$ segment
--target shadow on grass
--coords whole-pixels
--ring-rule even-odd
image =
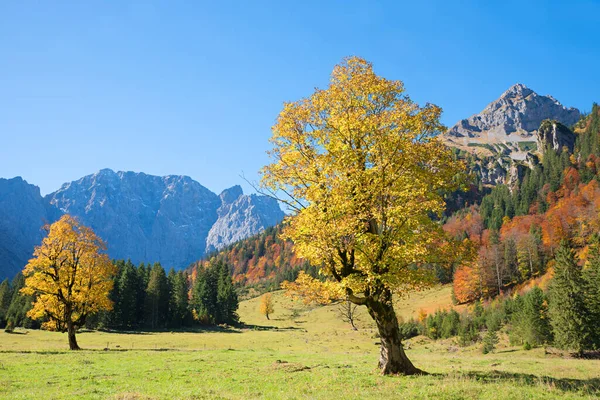
[[[595,396],[600,394],[600,378],[583,379],[565,378],[555,378],[547,376],[538,376],[531,374],[507,372],[494,370],[489,372],[472,371],[452,374],[431,374],[432,376],[441,377],[465,377],[483,383],[498,383],[504,381],[509,381],[519,385],[538,386],[542,386],[567,392],[582,392],[586,394]]]
[[[83,333],[101,332],[114,334],[127,335],[149,335],[163,333],[172,333],[170,334],[180,333],[241,333],[239,328],[245,328],[244,324],[237,327],[229,326],[208,326],[188,328],[170,329],[150,329],[128,330],[109,329],[85,330],[78,332],[78,334]]]
[[[248,324],[242,324],[244,325],[240,325],[240,328],[251,330],[264,331],[292,331],[296,330],[303,331],[303,329],[301,328],[289,326],[290,327],[279,327],[262,325]]]

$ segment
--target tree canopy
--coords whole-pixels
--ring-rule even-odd
[[[24,269],[25,287],[21,290],[22,294],[35,296],[33,306],[27,315],[34,319],[44,319],[44,328],[68,332],[70,348],[74,350],[79,349],[75,336],[76,329],[84,324],[88,316],[102,310],[112,309],[112,303],[108,296],[113,286],[113,276],[117,270],[105,252],[105,246],[101,239],[89,228],[81,224],[71,216],[65,215],[48,227],[48,234],[35,249],[34,256]]]
[[[440,216],[445,209],[444,193],[457,187],[457,178],[463,167],[436,137],[444,128],[439,121],[441,108],[430,104],[420,107],[405,94],[402,82],[376,76],[370,63],[358,57],[349,57],[334,68],[328,88],[324,90],[317,89],[310,97],[285,105],[272,129],[272,163],[263,168],[262,187],[280,199],[294,211],[284,231],[284,236],[294,241],[296,252],[315,265],[322,265],[321,272],[338,284],[335,290],[343,290],[350,301],[367,307],[378,324],[382,338],[382,356],[379,364],[384,373],[413,373],[419,371],[407,360],[390,362],[390,351],[399,353],[398,358],[404,357],[391,304],[392,291],[401,292],[422,287],[433,281],[430,270],[418,267],[431,262],[441,262],[452,258],[455,247],[445,245],[444,234],[435,216]]]

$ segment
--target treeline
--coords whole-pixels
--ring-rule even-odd
[[[313,276],[317,275],[317,268],[310,265],[307,261],[297,257],[294,252],[294,244],[289,240],[285,240],[280,238],[283,228],[283,223],[276,226],[267,228],[261,233],[230,245],[215,253],[209,255],[203,260],[198,262],[190,270],[190,274],[197,268],[202,267],[212,262],[223,263],[231,266],[233,279],[236,284],[246,290],[250,288],[258,288],[260,292],[277,289],[283,281],[294,281],[300,271],[304,271]]]
[[[92,316],[86,321],[86,327],[92,329],[97,328],[123,330],[181,328],[197,325],[235,324],[240,320],[237,314],[238,304],[238,297],[232,281],[228,266],[220,261],[211,262],[194,271],[193,277],[184,271],[177,272],[172,269],[167,273],[159,263],[134,265],[131,261],[117,260],[115,264],[118,272],[114,278],[114,286],[109,296],[113,304],[112,309]],[[6,280],[0,284],[0,327],[12,327],[38,328],[40,323],[27,317],[33,298],[20,294],[20,290],[24,285],[24,278],[20,273],[10,282]]]
[[[566,240],[561,243],[556,253],[555,275],[546,292],[536,286],[521,295],[499,297],[484,306],[482,301],[477,301],[470,312],[460,314],[454,310],[441,310],[429,315],[422,312],[417,320],[411,320],[400,325],[402,336],[407,339],[420,334],[425,335],[434,340],[456,337],[459,346],[466,346],[481,342],[483,353],[491,352],[499,342],[498,333],[502,330],[507,334],[511,345],[522,345],[526,350],[540,346],[550,346],[582,354],[587,350],[600,350],[600,344],[600,296],[600,251],[596,243],[591,250],[584,268],[578,265],[576,253]]]
[[[555,252],[561,240],[568,239],[579,254],[585,255],[590,245],[594,232],[600,231],[600,219],[598,213],[600,206],[600,187],[599,183],[600,149],[598,142],[600,131],[600,110],[595,104],[592,113],[580,121],[575,129],[577,133],[573,155],[565,148],[556,151],[551,148],[545,150],[542,161],[531,169],[526,169],[523,180],[510,190],[506,185],[499,185],[483,198],[480,206],[475,206],[459,211],[446,221],[445,230],[457,238],[469,238],[478,248],[477,261],[458,267],[453,276],[455,300],[462,303],[497,295],[533,278],[540,277],[553,267]]]

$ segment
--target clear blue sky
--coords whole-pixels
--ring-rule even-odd
[[[43,195],[56,189],[62,184],[103,168],[139,171],[158,175],[187,174],[215,192],[242,182],[241,173],[256,180],[258,169],[267,162],[269,131],[284,101],[293,101],[310,94],[315,87],[325,87],[332,67],[347,55],[359,55],[373,62],[378,75],[403,80],[409,95],[418,102],[432,102],[444,108],[443,122],[450,125],[477,112],[514,83],[522,82],[541,94],[551,94],[566,105],[589,111],[593,101],[600,101],[600,50],[598,31],[600,24],[600,1],[489,1],[465,2],[443,1],[380,2],[372,1],[188,1],[140,2],[114,1],[0,1],[0,177],[20,176],[41,187]]]

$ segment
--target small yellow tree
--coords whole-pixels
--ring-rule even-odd
[[[269,315],[273,313],[274,313],[274,309],[272,297],[271,293],[267,293],[262,296],[260,304],[260,310],[261,314],[265,315],[268,320],[270,319]]]
[[[35,248],[34,255],[23,271],[25,278],[25,287],[20,291],[24,294],[36,296],[32,308],[27,315],[34,319],[48,319],[43,325],[46,329],[68,332],[69,346],[71,350],[79,350],[75,334],[77,329],[84,325],[88,316],[101,310],[108,310],[113,307],[108,295],[113,286],[113,277],[116,272],[116,268],[104,252],[105,245],[90,228],[82,225],[70,215],[64,215],[56,222],[49,226],[47,236],[43,240],[41,245]]]

